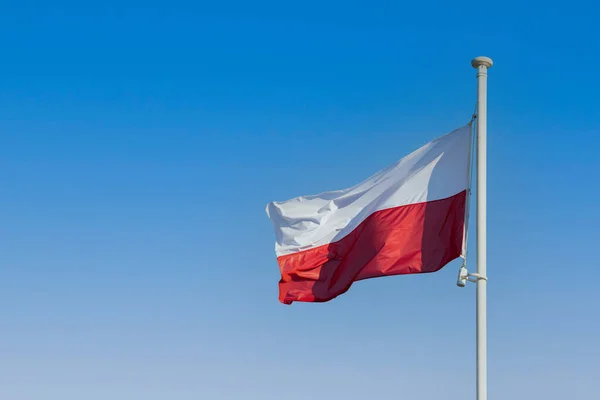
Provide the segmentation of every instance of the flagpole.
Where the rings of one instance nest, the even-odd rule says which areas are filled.
[[[476,195],[477,199],[476,254],[477,263],[476,312],[477,370],[477,400],[487,400],[487,289],[486,266],[486,182],[487,173],[486,169],[487,163],[486,144],[487,126],[487,70],[494,64],[489,57],[477,57],[470,62],[477,71],[477,191]]]

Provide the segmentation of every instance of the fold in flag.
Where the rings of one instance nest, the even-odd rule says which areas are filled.
[[[471,124],[462,127],[429,143],[357,185],[346,189],[299,197],[286,201],[268,203],[266,211],[274,226],[276,241],[275,249],[281,273],[279,285],[279,300],[287,305],[295,301],[310,302],[326,302],[346,292],[355,281],[382,276],[435,272],[462,254],[463,249],[466,203],[470,182]]]

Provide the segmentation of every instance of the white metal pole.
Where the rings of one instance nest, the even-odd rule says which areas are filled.
[[[487,400],[487,295],[486,262],[486,172],[487,156],[486,152],[487,118],[487,69],[491,67],[493,63],[489,57],[478,57],[472,60],[472,66],[477,69],[477,193],[477,205],[476,250],[477,266],[476,310],[477,372],[477,400]]]

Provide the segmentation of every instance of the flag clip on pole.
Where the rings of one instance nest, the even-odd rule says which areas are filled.
[[[477,381],[477,400],[487,400],[487,288],[486,265],[486,196],[487,156],[486,152],[487,146],[486,140],[487,132],[487,70],[494,64],[489,57],[476,57],[471,63],[473,67],[477,69],[477,117],[476,121],[477,131],[476,157],[477,161],[477,190],[476,194],[477,204],[476,239],[476,274],[467,274],[467,279],[472,276],[477,285],[476,290],[476,340],[477,344],[476,355]]]
[[[457,284],[460,287],[465,287],[467,282],[477,283],[479,279],[486,280],[487,282],[487,277],[479,274],[480,273],[469,273],[466,267],[465,263],[463,263],[463,264],[459,270],[459,275],[458,279]]]

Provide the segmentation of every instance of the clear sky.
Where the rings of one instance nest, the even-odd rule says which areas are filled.
[[[489,75],[489,234],[489,399],[594,399],[600,375],[600,307],[598,258],[600,175],[599,7],[597,2],[360,2],[145,2],[3,2],[0,14],[1,59],[0,71],[0,398],[8,400],[300,399],[474,399],[474,286],[456,288],[457,261],[435,274],[375,279],[356,283],[349,292],[329,303],[281,305],[277,299],[277,268],[272,227],[264,211],[266,202],[351,186],[431,140],[467,122],[474,108],[476,81],[470,58],[485,54],[496,61]]]

